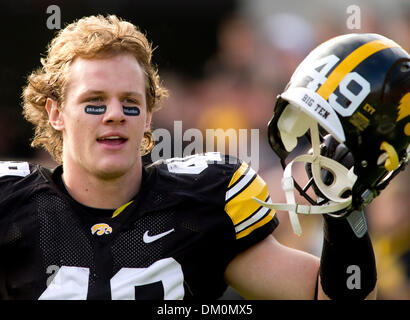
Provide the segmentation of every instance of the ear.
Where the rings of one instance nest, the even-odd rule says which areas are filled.
[[[53,128],[61,132],[64,128],[64,123],[61,110],[58,107],[58,102],[50,98],[47,98],[45,107],[48,113],[49,121],[49,122]]]

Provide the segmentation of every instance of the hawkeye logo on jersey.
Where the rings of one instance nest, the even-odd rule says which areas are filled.
[[[101,236],[107,234],[111,234],[112,232],[112,228],[107,224],[103,223],[100,223],[96,224],[91,227],[91,231],[93,235],[96,234],[99,236]]]

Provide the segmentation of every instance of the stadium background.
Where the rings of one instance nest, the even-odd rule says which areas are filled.
[[[182,121],[183,129],[259,129],[259,174],[267,181],[274,202],[284,201],[279,181],[282,171],[274,154],[269,148],[266,139],[266,124],[272,113],[275,96],[280,93],[295,68],[312,48],[331,37],[349,32],[374,32],[382,34],[400,43],[406,50],[410,50],[410,2],[406,0],[299,1],[251,0],[140,0],[96,1],[19,0],[0,2],[1,57],[0,90],[0,160],[28,160],[52,167],[56,165],[43,150],[32,150],[29,144],[33,132],[31,127],[21,116],[21,89],[28,74],[39,65],[40,56],[44,55],[46,46],[57,30],[47,28],[47,7],[57,5],[61,11],[61,26],[90,14],[115,14],[138,25],[146,34],[156,48],[154,58],[166,86],[170,89],[171,95],[160,112],[154,115],[153,128],[166,128],[172,133],[175,119]],[[406,169],[366,210],[370,231],[374,244],[379,275],[379,299],[410,299],[410,169]],[[278,212],[281,223],[275,234],[280,241],[287,245],[320,255],[322,242],[321,217],[302,217],[303,236],[299,238],[292,233],[286,213]],[[351,15],[346,9],[353,4],[360,9],[360,29],[348,29],[347,21]],[[240,298],[231,290],[223,298]]]

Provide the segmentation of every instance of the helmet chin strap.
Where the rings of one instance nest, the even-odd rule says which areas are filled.
[[[348,169],[336,161],[320,154],[320,141],[317,123],[315,122],[310,127],[313,154],[307,154],[301,155],[292,160],[285,168],[281,184],[282,189],[285,193],[287,204],[273,203],[266,203],[254,197],[253,199],[262,206],[281,211],[288,211],[291,225],[293,230],[296,235],[300,236],[302,231],[297,214],[324,214],[336,212],[346,208],[352,203],[352,197],[344,198],[341,197],[344,192],[352,189],[357,177],[353,172],[353,168]],[[311,164],[313,180],[318,188],[329,200],[327,204],[319,206],[297,204],[295,200],[294,187],[294,181],[292,175],[292,165],[296,162],[306,162]],[[332,173],[335,179],[331,185],[327,185],[323,182],[321,172],[322,167]]]

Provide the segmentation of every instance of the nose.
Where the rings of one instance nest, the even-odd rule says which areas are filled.
[[[126,118],[123,111],[123,107],[120,101],[116,100],[112,100],[114,101],[110,101],[107,105],[107,109],[105,113],[103,118],[103,122],[107,124],[111,124],[116,123],[114,124],[120,123],[124,123],[126,119]]]

